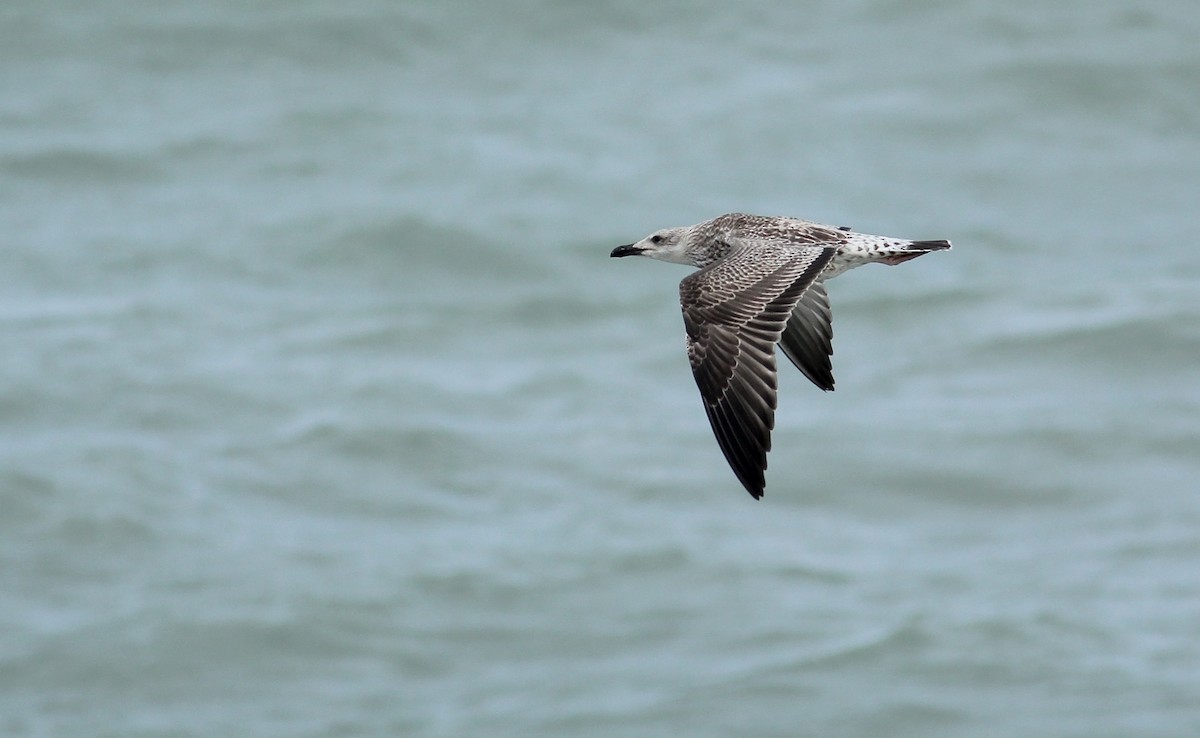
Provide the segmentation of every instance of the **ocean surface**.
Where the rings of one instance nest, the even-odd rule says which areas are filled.
[[[7,0],[0,20],[0,735],[15,737],[280,736],[1200,736],[1200,14],[1191,0],[703,2],[45,2]],[[832,282],[837,392],[821,394],[785,361],[765,499],[750,499],[719,454],[686,362],[676,288],[685,267],[607,257],[613,246],[730,211],[791,215],[898,237],[952,239],[956,248],[895,267],[869,265]]]

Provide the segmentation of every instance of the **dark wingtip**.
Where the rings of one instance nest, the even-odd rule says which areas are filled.
[[[760,500],[764,496],[766,483],[765,482],[765,463],[764,467],[756,473],[752,470],[747,470],[749,473],[742,474],[738,469],[734,468],[735,474],[747,492],[756,500]]]
[[[627,244],[616,247],[611,253],[609,257],[620,257],[631,256],[640,254],[644,251],[634,245],[636,244]]]

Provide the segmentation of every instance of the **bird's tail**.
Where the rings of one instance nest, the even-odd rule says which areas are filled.
[[[900,251],[888,255],[879,261],[891,265],[899,264],[915,258],[923,254],[935,251],[948,250],[953,248],[949,240],[925,240],[921,241],[911,241],[904,245]]]

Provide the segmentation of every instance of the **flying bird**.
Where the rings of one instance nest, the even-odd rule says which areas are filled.
[[[794,218],[731,213],[691,226],[662,229],[637,242],[616,247],[610,257],[641,256],[700,268],[680,282],[680,295],[689,361],[717,442],[738,479],[755,499],[762,498],[777,399],[776,343],[795,366],[821,390],[833,390],[831,310],[824,282],[854,267],[873,262],[896,265],[929,252],[951,249],[949,240],[917,241],[865,234]]]

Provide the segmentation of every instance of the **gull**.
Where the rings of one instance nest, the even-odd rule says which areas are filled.
[[[680,299],[687,339],[688,358],[716,439],[737,478],[755,499],[762,498],[777,400],[776,345],[809,380],[822,390],[833,391],[831,310],[824,282],[854,267],[873,262],[896,265],[930,252],[951,249],[949,240],[910,240],[858,233],[847,227],[834,227],[794,218],[731,213],[695,225],[658,230],[642,240],[614,248],[610,257],[641,256],[700,268],[680,281]]]

